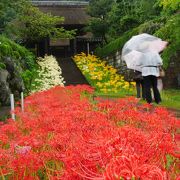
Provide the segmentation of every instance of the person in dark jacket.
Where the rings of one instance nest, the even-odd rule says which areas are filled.
[[[139,71],[135,71],[134,74],[135,74],[133,79],[136,83],[136,90],[137,94],[136,97],[139,98],[143,98],[145,101],[145,89],[143,80],[142,73]]]

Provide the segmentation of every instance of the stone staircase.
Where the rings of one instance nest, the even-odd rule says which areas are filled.
[[[89,85],[89,84],[79,69],[76,65],[74,61],[70,58],[57,58],[57,60],[62,70],[62,77],[63,75],[65,82],[66,80],[65,86],[72,85],[84,84]]]

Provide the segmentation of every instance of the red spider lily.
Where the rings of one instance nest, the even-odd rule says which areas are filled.
[[[161,170],[161,169],[156,166],[146,164],[142,164],[139,157],[135,154],[131,155],[123,156],[117,156],[111,159],[110,163],[107,165],[106,170],[104,174],[104,178],[108,180],[118,179],[123,178],[129,180],[134,178],[135,179],[141,179],[146,180],[153,179],[160,180],[164,180],[168,179],[166,172]]]
[[[96,99],[94,103],[91,102],[93,89],[85,85],[80,86],[56,87],[49,90],[33,94],[25,99],[25,112],[22,113],[20,107],[15,109],[17,121],[9,120],[5,124],[0,124],[0,173],[2,177],[13,179],[56,179],[71,180],[92,179],[97,180],[110,179],[114,179],[122,177],[126,179],[130,178],[139,179],[175,179],[178,177],[179,149],[179,139],[178,130],[180,126],[179,121],[169,112],[163,108],[155,108],[151,106],[138,104],[138,101],[133,97],[114,100],[108,100]]]

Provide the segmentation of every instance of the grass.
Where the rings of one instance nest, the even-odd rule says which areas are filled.
[[[168,90],[163,90],[161,93],[162,102],[161,105],[166,107],[169,108],[180,110],[180,90],[176,89],[166,89]],[[133,91],[120,91],[117,93],[104,93],[96,91],[94,95],[97,96],[103,97],[106,98],[120,98],[128,96],[134,96],[135,98],[136,94],[135,90]],[[146,102],[142,100],[141,102],[144,103]]]
[[[135,91],[130,91],[126,90],[128,91],[122,90],[120,90],[120,91],[116,93],[112,92],[105,93],[97,91],[95,91],[94,95],[97,96],[105,97],[114,98],[121,98],[129,96],[135,96],[135,94],[136,96]]]
[[[162,106],[165,106],[166,107],[180,110],[180,90],[176,89],[167,89],[169,90],[164,90],[161,92],[162,102]]]

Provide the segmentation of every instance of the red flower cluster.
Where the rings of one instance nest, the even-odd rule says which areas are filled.
[[[16,121],[9,119],[8,123],[0,124],[0,176],[4,178],[13,179],[58,179],[69,180],[92,179],[96,180],[135,179],[169,180],[178,178],[179,166],[179,138],[177,131],[180,126],[179,121],[169,112],[163,108],[153,108],[148,105],[141,105],[133,98],[126,98],[113,101],[98,99],[92,100],[92,95],[93,89],[85,85],[80,86],[56,87],[47,91],[36,93],[26,98],[25,103],[25,111],[23,114],[20,109],[16,107]]]

